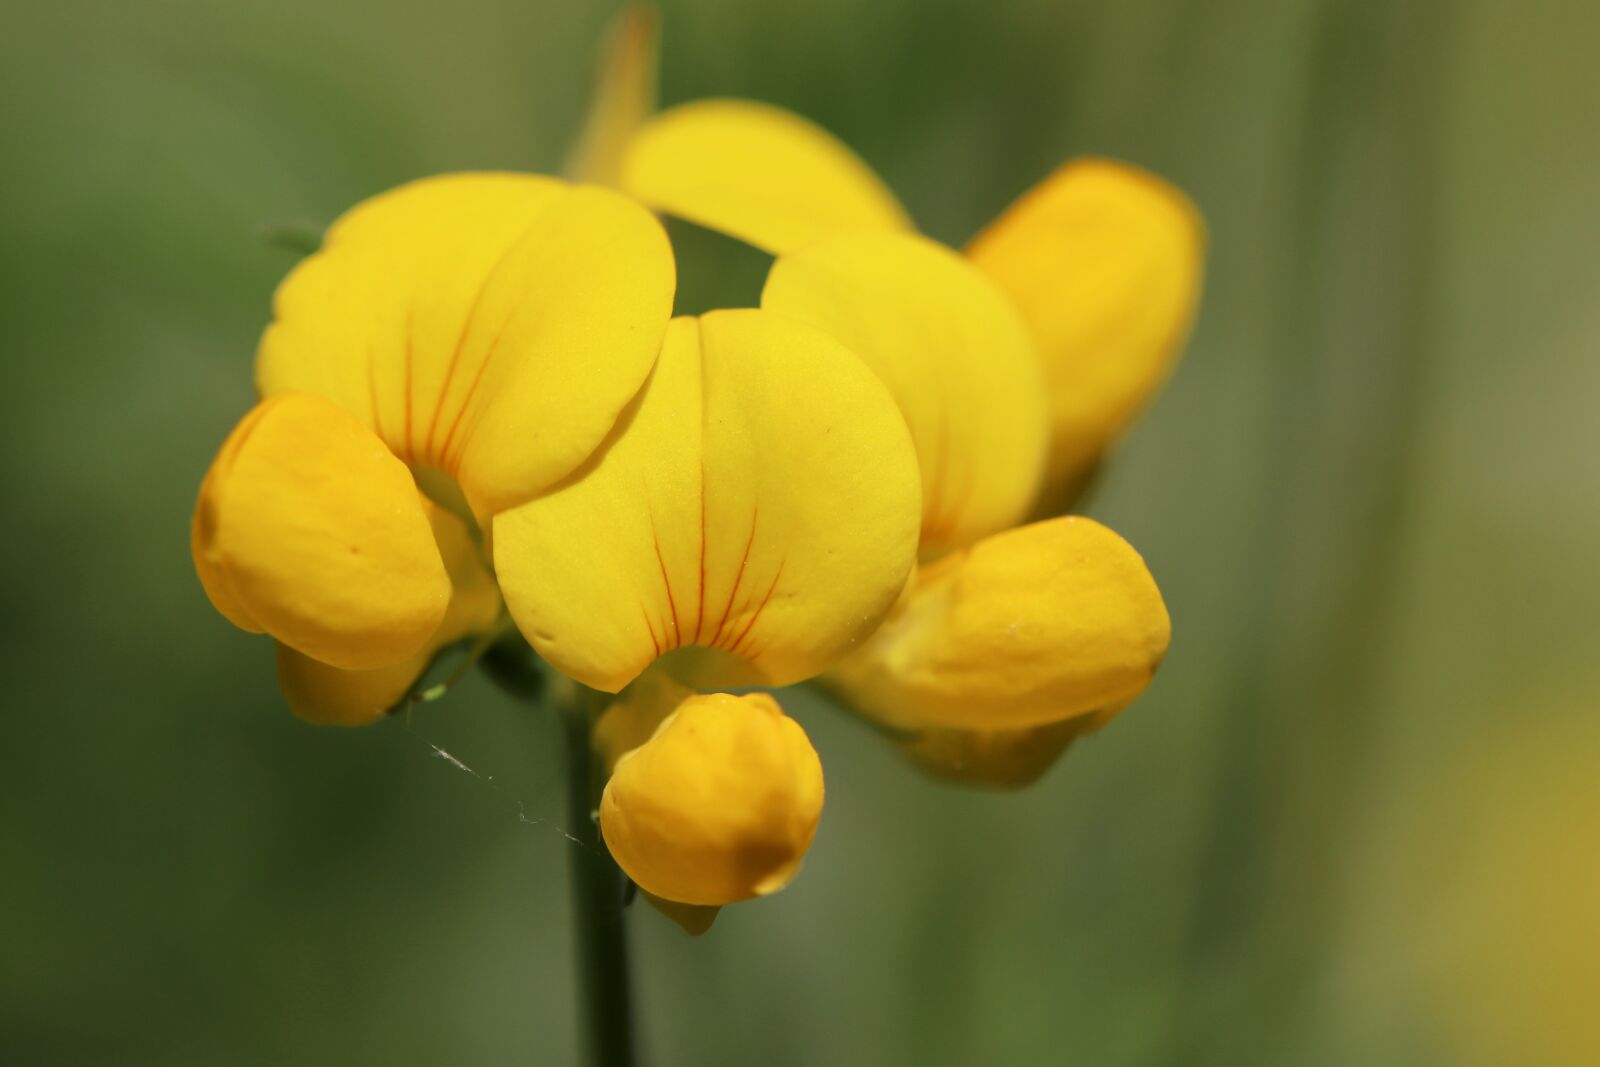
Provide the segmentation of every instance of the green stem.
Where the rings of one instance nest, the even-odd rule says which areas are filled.
[[[568,824],[581,846],[569,850],[569,882],[578,983],[577,995],[581,1022],[580,1044],[590,1067],[632,1067],[635,1060],[624,907],[625,881],[601,839],[595,814],[604,782],[591,743],[591,717],[584,707],[562,707],[561,716],[566,744]]]
[[[577,845],[569,850],[569,883],[580,1030],[579,1043],[584,1062],[592,1067],[633,1067],[635,1057],[624,909],[626,881],[602,841],[595,814],[606,781],[592,744],[595,694],[553,674],[548,678],[527,644],[514,632],[499,635],[483,653],[478,665],[504,692],[524,703],[556,711],[563,733],[566,767],[568,832]]]

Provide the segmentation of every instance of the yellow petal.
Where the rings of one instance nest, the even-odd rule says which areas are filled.
[[[604,839],[622,870],[649,894],[685,904],[717,906],[776,892],[792,879],[812,841],[821,814],[824,794],[821,763],[802,729],[765,693],[740,696],[717,694],[690,697],[663,723],[649,742],[621,758],[601,798],[600,825]]]
[[[628,149],[623,166],[623,188],[657,209],[745,241],[775,254],[824,238],[858,232],[899,232],[914,228],[904,210],[882,181],[848,148],[817,125],[778,107],[738,100],[704,100],[669,109],[645,126]]]
[[[326,665],[279,642],[275,648],[279,686],[290,709],[300,718],[319,725],[360,726],[376,722],[403,700],[427,667],[431,653],[420,653],[394,664],[368,670],[346,670]]]
[[[461,518],[444,508],[429,502],[429,515],[436,543],[450,578],[452,595],[444,620],[430,642],[432,649],[438,650],[472,635],[483,633],[493,628],[501,617],[502,604],[498,588],[483,548],[472,531]]]
[[[1189,331],[1199,295],[1205,240],[1203,223],[1193,204],[1176,188],[1143,170],[1107,160],[1087,159],[1069,162],[1023,196],[973,241],[967,255],[1011,297],[1038,339],[1050,393],[1053,433],[1044,509],[1057,514],[1105,451],[1165,379]]]
[[[495,565],[511,616],[539,654],[562,672],[593,688],[615,693],[669,650],[693,646],[716,650],[724,666],[741,668],[723,685],[788,684],[812,676],[874,628],[902,588],[914,558],[920,509],[916,461],[905,426],[887,391],[860,360],[818,330],[772,312],[746,309],[673,320],[651,381],[595,460],[556,490],[495,518]]]
[[[678,926],[691,936],[700,937],[709,930],[720,912],[720,906],[694,905],[668,900],[641,890],[640,894],[651,906]]]
[[[1026,526],[991,537],[922,570],[886,625],[830,674],[829,683],[861,712],[897,727],[914,730],[940,726],[993,731],[1042,725],[1125,705],[1145,689],[1168,647],[1170,623],[1158,589],[1139,555],[1112,531],[1086,518],[1066,517]]]
[[[290,389],[320,393],[360,416],[407,464],[440,469],[457,479],[476,513],[485,516],[540,491],[571,472],[594,450],[649,372],[670,312],[675,278],[670,249],[659,223],[637,204],[615,192],[526,175],[464,174],[421,180],[355,206],[330,229],[322,251],[300,263],[277,291],[274,322],[262,339],[256,375],[263,396]]]
[[[661,670],[650,670],[634,681],[604,711],[595,722],[592,741],[607,775],[622,756],[648,741],[662,722],[686,699],[695,695],[693,690],[681,684]]]
[[[621,9],[609,25],[601,50],[599,71],[584,126],[563,170],[573,179],[614,186],[620,182],[623,154],[629,141],[656,109],[659,38],[659,18],[654,9],[639,3]]]
[[[321,396],[290,393],[267,399],[235,429],[206,478],[194,527],[195,566],[216,604],[308,656],[348,670],[388,666],[416,654],[444,620],[450,592],[449,578],[432,533],[427,511],[408,470],[357,420]]]
[[[1113,717],[1116,713],[1084,715],[1036,727],[989,731],[935,728],[908,735],[900,744],[901,751],[915,764],[932,776],[959,784],[998,789],[1020,789],[1038,780],[1077,738],[1100,728]]]
[[[259,403],[238,423],[225,440],[202,481],[191,525],[191,555],[202,586],[213,606],[237,627],[251,633],[262,633],[264,628],[252,616],[231,585],[231,579],[215,548],[217,511],[220,487],[225,481],[240,447],[248,438],[267,406]]]
[[[291,709],[303,719],[317,724],[355,726],[372,723],[394,708],[405,698],[437,652],[464,638],[489,631],[499,619],[501,605],[497,588],[479,547],[464,521],[444,509],[425,501],[438,547],[451,581],[451,597],[444,619],[422,652],[398,663],[369,670],[344,670],[324,664],[279,643],[276,650],[279,684]]]
[[[923,490],[921,556],[931,558],[1018,523],[1033,507],[1045,458],[1047,417],[1041,365],[1029,333],[1006,298],[962,257],[927,239],[909,235],[869,235],[829,241],[782,255],[771,268],[761,306],[796,317],[827,331],[867,362],[891,390],[909,426],[920,462]]]

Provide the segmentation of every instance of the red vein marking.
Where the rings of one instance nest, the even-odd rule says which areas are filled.
[[[717,625],[715,633],[709,647],[719,647],[726,623],[731,613],[731,609],[741,585],[755,537],[759,512],[758,508],[753,508],[750,531],[746,546],[736,575],[736,579],[730,592],[722,615]]]
[[[525,227],[505,246],[483,277],[473,297],[440,389],[428,437],[428,446],[431,452],[438,423],[464,344],[472,323],[476,318],[489,287],[515,252],[522,248],[528,235],[533,231],[536,222],[528,222]],[[446,441],[437,454],[437,463],[443,467],[451,439],[483,374],[484,367],[503,333],[516,313],[515,307],[508,315],[480,364],[473,383],[457,412]],[[458,466],[461,457],[457,455],[454,465]]]
[[[659,657],[661,653],[661,647],[648,611],[644,603],[642,601],[639,606],[653,645],[655,656]]]
[[[494,337],[483,357],[460,405],[438,453],[441,467],[448,454],[451,444],[461,424],[473,398],[484,376],[485,371],[511,321],[509,317]],[[435,424],[445,398],[441,393],[439,405],[436,409]],[[433,433],[430,429],[429,443],[431,447]],[[455,461],[455,465],[459,465],[459,455]],[[463,453],[466,439],[463,439]]]
[[[703,324],[700,319],[694,319],[699,363],[697,389],[699,396],[699,436],[697,441],[699,484],[699,532],[700,536],[698,570],[697,613],[693,644],[699,644],[704,621],[707,539],[706,520],[707,484],[705,458],[705,444],[707,435],[708,403],[705,385],[707,372],[707,356]]]
[[[482,377],[486,365],[480,364],[478,375],[458,411],[439,453],[439,463],[453,475],[457,475],[469,445],[484,417],[482,409],[476,412],[468,419],[468,410],[472,396],[476,391],[477,383]],[[455,438],[457,430],[462,430],[461,436],[454,450],[454,455],[450,456],[450,444]]]
[[[442,410],[445,402],[473,322],[476,318],[490,281],[495,274],[492,267],[480,282],[465,316],[439,391],[438,396],[429,430],[427,444],[431,452]],[[502,325],[499,333],[503,333],[509,321],[509,315],[506,322]],[[455,421],[459,423],[460,411]],[[499,337],[498,333],[495,340],[497,344]],[[480,377],[482,368],[480,363]],[[446,448],[449,442],[447,437]],[[439,454],[443,455],[444,449]]]
[[[695,631],[691,644],[699,644],[704,618],[706,575],[706,496],[705,489],[704,456],[702,451],[700,467],[701,471],[700,487],[700,539],[698,596],[697,617]]]
[[[665,564],[652,513],[650,517],[652,532],[652,539],[655,553],[672,615],[674,634],[674,647],[682,647],[681,628],[675,604],[675,600]]]
[[[412,442],[413,418],[413,401],[412,397],[414,341],[413,333],[414,317],[412,308],[408,306],[406,318],[404,387],[405,392],[404,415],[405,446],[407,459],[414,459],[414,447]]]
[[[750,633],[772,597],[781,576],[786,561],[786,557],[779,565],[767,592],[728,651],[737,654],[740,646]]]

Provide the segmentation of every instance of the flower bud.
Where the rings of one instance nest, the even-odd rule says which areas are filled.
[[[646,892],[671,901],[702,905],[721,905],[776,892],[792,880],[814,836],[823,805],[824,789],[820,762],[803,730],[766,693],[741,696],[718,694],[689,696],[664,720],[648,742],[620,757],[600,803],[601,834],[620,867]]]

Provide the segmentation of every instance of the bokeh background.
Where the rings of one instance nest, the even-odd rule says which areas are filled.
[[[1592,1064],[1600,1061],[1600,270],[1600,9],[1585,0],[859,0],[777,4],[668,0],[663,100],[742,94],[791,106],[839,132],[886,176],[932,235],[958,243],[1065,156],[1095,151],[1153,167],[1190,190],[1209,220],[1213,244],[1203,312],[1182,369],[1121,449],[1089,509],[1142,548],[1175,616],[1175,647],[1146,699],[1025,794],[975,794],[922,779],[860,725],[820,704],[793,701],[828,766],[829,811],[803,878],[775,899],[731,909],[697,942],[643,908],[633,914],[642,1034],[656,1064]],[[263,224],[327,221],[351,202],[415,176],[459,168],[554,169],[579,120],[607,4],[522,1],[6,0],[0,14],[0,318],[5,519],[0,661],[0,1061],[12,1064],[564,1064],[574,1058],[557,728],[475,681],[403,720],[354,733],[305,727],[280,706],[269,649],[216,617],[191,574],[186,531],[195,488],[217,444],[248,403],[252,348],[292,255],[261,240]],[[752,298],[762,268],[694,237],[684,244],[685,298],[703,304]]]

